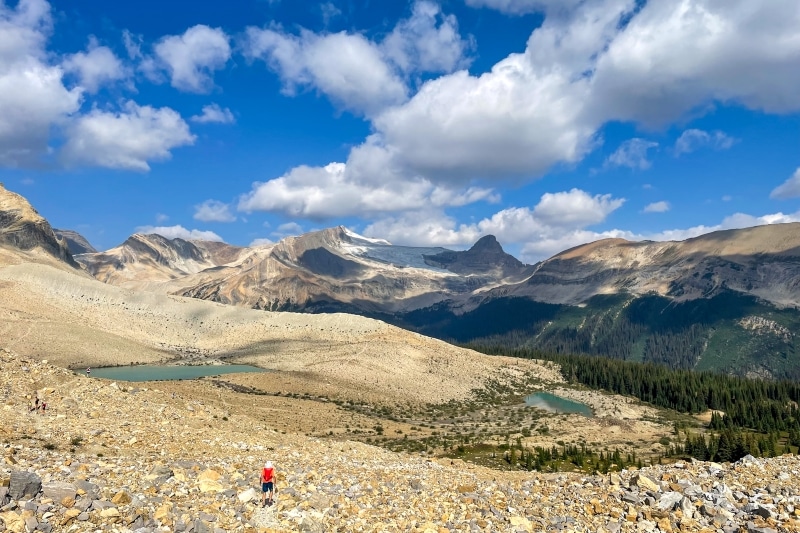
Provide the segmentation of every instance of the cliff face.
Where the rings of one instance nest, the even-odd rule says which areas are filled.
[[[66,241],[59,238],[50,225],[30,204],[25,198],[6,189],[0,183],[0,244],[25,252],[40,249],[52,256],[74,267],[78,267],[68,249]]]

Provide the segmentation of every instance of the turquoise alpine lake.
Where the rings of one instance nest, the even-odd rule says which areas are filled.
[[[555,395],[547,392],[539,392],[525,397],[525,401],[526,405],[544,410],[550,412],[564,414],[579,414],[590,418],[594,416],[592,409],[587,405],[561,397]]]
[[[267,370],[249,365],[235,365],[200,365],[196,366],[188,365],[140,365],[112,367],[91,368],[90,377],[96,377],[115,380],[135,382],[173,380],[184,380],[233,373],[267,372]],[[77,370],[76,373],[85,373]]]

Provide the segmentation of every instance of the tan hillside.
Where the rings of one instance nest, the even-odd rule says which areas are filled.
[[[781,306],[797,306],[800,302],[800,223],[789,223],[715,232],[683,241],[651,242],[631,242],[620,239],[605,239],[567,250],[541,263],[527,280],[501,293],[529,297],[541,302],[575,304],[584,302],[595,295],[620,293],[643,294],[653,293],[682,300],[710,297],[725,289],[752,295]]]
[[[0,268],[0,334],[6,347],[25,356],[49,360],[63,366],[82,367],[207,358],[253,363],[266,368],[291,372],[301,372],[342,383],[362,391],[385,386],[387,394],[423,402],[444,401],[462,396],[508,366],[511,361],[481,355],[366,318],[345,314],[311,315],[257,311],[190,299],[123,289],[67,273],[46,265],[25,264]],[[531,363],[513,361],[513,366],[536,367]]]
[[[0,182],[0,248],[5,248],[13,252],[0,262],[18,261],[17,251],[30,252],[32,259],[48,262],[49,258],[40,256],[48,255],[57,260],[62,261],[73,267],[78,267],[68,250],[67,243],[56,235],[49,223],[35,210],[25,198],[8,190]]]

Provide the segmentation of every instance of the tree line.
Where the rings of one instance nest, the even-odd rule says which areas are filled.
[[[560,365],[562,374],[567,381],[632,397],[656,406],[692,415],[713,410],[709,427],[714,433],[708,436],[689,436],[682,446],[673,445],[671,453],[705,459],[725,460],[750,453],[755,456],[770,456],[790,450],[786,446],[800,446],[800,383],[787,380],[772,381],[752,379],[709,372],[697,372],[669,367],[653,363],[643,363],[582,355],[554,353],[522,347],[496,346],[471,343],[470,348],[489,354],[554,361]],[[785,441],[784,447],[777,446],[778,437]]]

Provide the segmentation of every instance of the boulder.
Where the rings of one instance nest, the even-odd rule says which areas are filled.
[[[257,499],[259,495],[255,488],[250,488],[238,494],[238,498],[240,502],[245,503],[252,501]]]
[[[660,486],[655,481],[644,475],[640,473],[638,473],[631,478],[630,485],[638,487],[638,488],[656,493],[660,492]]]
[[[37,495],[41,489],[42,485],[41,477],[33,473],[15,470],[11,472],[9,488],[9,494],[12,499],[16,500],[20,500],[26,497],[33,497]]]
[[[218,481],[202,480],[199,484],[199,490],[204,493],[211,492],[221,492],[226,489]]]
[[[129,504],[132,500],[131,496],[127,491],[121,490],[114,495],[111,501],[116,505],[125,505]]]
[[[683,499],[683,495],[678,492],[671,491],[663,494],[656,504],[657,509],[661,511],[668,512],[674,510]]]
[[[98,485],[88,482],[84,480],[75,480],[74,483],[75,487],[90,499],[98,499],[100,494]]]
[[[13,511],[8,511],[0,514],[0,520],[5,526],[6,531],[13,533],[23,533],[25,529],[25,522],[22,516]]]
[[[207,469],[198,476],[198,481],[217,481],[223,476],[218,472],[214,470]]]
[[[61,502],[66,499],[70,499],[74,500],[77,494],[77,487],[71,483],[61,482],[47,482],[42,484],[42,491],[44,496],[51,499],[56,502]]]

